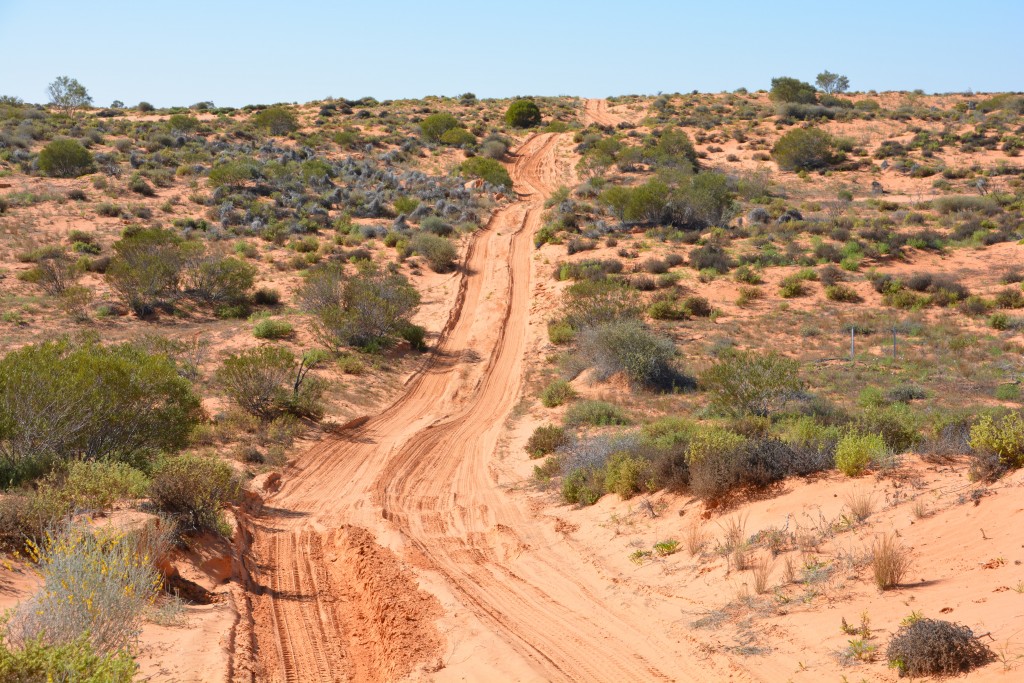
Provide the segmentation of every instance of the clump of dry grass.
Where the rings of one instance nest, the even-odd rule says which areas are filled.
[[[898,586],[909,569],[911,560],[908,549],[896,540],[895,536],[886,536],[879,537],[872,545],[871,558],[871,564],[876,585],[882,590],[887,590]]]
[[[756,594],[763,594],[767,592],[769,579],[774,563],[768,557],[760,556],[751,563],[751,568],[754,584],[754,589]]]
[[[691,556],[697,556],[702,552],[709,542],[709,534],[704,530],[700,524],[695,522],[688,527],[685,533],[684,540],[688,551]]]
[[[869,491],[851,491],[845,498],[846,504],[854,521],[858,523],[865,521],[874,512],[874,495]]]

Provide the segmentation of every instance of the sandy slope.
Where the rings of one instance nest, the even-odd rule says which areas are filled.
[[[623,119],[610,111],[609,103],[603,99],[589,99],[585,101],[583,121],[585,125],[594,124],[605,126],[614,126],[621,122]]]
[[[239,626],[233,670],[236,680],[394,680],[415,672],[440,680],[678,680],[680,671],[668,662],[687,653],[650,630],[628,605],[607,605],[597,596],[605,589],[598,574],[583,565],[548,521],[532,513],[528,499],[501,490],[492,463],[504,425],[518,397],[529,321],[532,233],[538,228],[545,196],[571,177],[567,135],[539,134],[525,141],[510,168],[520,198],[496,214],[470,247],[459,298],[431,364],[413,379],[401,400],[354,432],[324,442],[304,454],[284,476],[282,488],[267,501],[266,514],[253,522],[252,620]]]

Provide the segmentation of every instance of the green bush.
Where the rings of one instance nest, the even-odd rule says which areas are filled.
[[[604,471],[593,468],[581,468],[572,471],[563,477],[561,492],[563,500],[568,503],[586,506],[595,504],[604,493]]]
[[[799,128],[791,130],[781,137],[775,144],[772,150],[772,156],[782,170],[793,171],[813,170],[827,167],[833,162],[834,158],[832,151],[833,145],[833,139],[826,131],[813,128]]]
[[[185,446],[191,431],[200,418],[200,403],[189,382],[180,377],[173,362],[161,354],[150,354],[131,344],[105,347],[98,344],[71,345],[65,341],[26,346],[0,359],[0,481],[8,484],[41,475],[58,463],[80,459],[104,459],[142,465],[159,451],[173,452]]]
[[[852,477],[861,475],[871,464],[883,461],[889,453],[883,438],[877,434],[863,434],[855,432],[850,432],[839,440],[836,448],[835,459],[836,467],[847,476]]]
[[[262,110],[253,117],[253,121],[256,126],[267,130],[270,134],[275,136],[286,135],[298,129],[298,121],[294,113],[290,110],[281,106],[276,106]]]
[[[296,387],[294,383],[299,377],[295,356],[288,350],[279,346],[266,345],[228,356],[216,373],[216,381],[234,404],[255,417],[268,421],[288,410],[291,401],[297,399],[302,386]]]
[[[990,415],[985,415],[970,429],[970,444],[971,448],[978,451],[997,455],[1004,465],[1015,468],[1024,466],[1024,417],[1018,412],[1012,412],[1003,416],[998,422]]]
[[[554,425],[543,425],[537,427],[530,437],[526,445],[526,450],[531,458],[538,458],[553,453],[560,447],[568,442],[568,437],[564,428]]]
[[[512,180],[505,167],[498,160],[482,157],[472,157],[463,161],[460,167],[460,172],[465,176],[480,178],[494,185],[503,187],[510,191],[513,186]]]
[[[470,132],[463,128],[452,128],[444,133],[439,140],[443,144],[458,147],[462,147],[476,144],[476,137]]]
[[[215,187],[225,186],[236,187],[243,185],[256,177],[256,165],[247,157],[218,163],[209,171],[209,182]]]
[[[180,277],[184,264],[184,257],[181,239],[168,230],[156,227],[134,231],[113,244],[116,254],[108,266],[105,275],[109,284],[122,298],[132,311],[141,317],[152,313],[157,304],[171,299],[176,295]]]
[[[848,303],[858,303],[863,300],[858,293],[853,288],[843,284],[835,284],[825,287],[826,298],[833,301]]]
[[[714,500],[721,497],[737,484],[739,471],[741,466],[742,448],[746,442],[746,438],[729,430],[715,427],[695,431],[690,437],[686,453],[686,459],[689,471],[689,486],[693,495],[705,500]]]
[[[241,487],[230,465],[215,457],[208,457],[192,454],[186,454],[165,459],[158,464],[154,471],[150,491],[151,498],[159,510],[173,515],[182,529],[192,532],[205,531],[223,531],[222,506],[238,497]]]
[[[431,142],[440,142],[445,133],[457,129],[464,129],[458,119],[451,114],[442,112],[429,115],[420,122],[420,129],[425,139]]]
[[[571,426],[591,425],[596,426],[604,426],[625,425],[629,424],[629,419],[621,409],[614,405],[603,401],[595,400],[587,400],[575,403],[567,409],[564,419],[566,425]]]
[[[560,345],[572,343],[575,339],[576,333],[572,326],[566,320],[552,320],[547,324],[548,336],[551,343]]]
[[[77,177],[92,172],[94,164],[92,154],[74,139],[60,138],[48,143],[40,152],[38,161],[40,170],[50,176],[66,178]]]
[[[539,108],[534,101],[527,99],[520,99],[511,103],[505,113],[505,120],[508,125],[518,128],[528,128],[540,125],[542,116]]]
[[[265,318],[256,323],[253,329],[253,333],[256,338],[273,340],[289,338],[294,335],[294,326],[290,323],[284,320]]]
[[[788,103],[814,104],[817,100],[816,88],[810,84],[791,77],[778,77],[772,79],[769,94],[770,99],[776,102]]]
[[[403,275],[383,272],[371,266],[363,268],[357,275],[342,282],[340,271],[324,270],[320,290],[338,291],[339,299],[332,300],[326,295],[316,299],[302,296],[308,306],[318,300],[323,304],[312,310],[318,315],[314,330],[321,342],[334,349],[347,346],[373,351],[394,345],[421,301],[418,292]]]
[[[4,639],[4,634],[0,630],[0,680],[16,683],[47,683],[51,681],[63,681],[78,683],[131,683],[135,678],[137,666],[129,653],[124,650],[111,654],[96,652],[85,634],[68,643],[55,645],[47,644],[41,637],[27,640],[20,647],[12,649]]]
[[[215,307],[234,306],[247,303],[257,270],[254,266],[240,259],[213,254],[193,259],[186,259],[182,274],[182,283],[187,294],[202,302]]]
[[[920,429],[920,420],[911,407],[905,403],[894,403],[890,405],[869,407],[858,416],[856,422],[857,427],[860,431],[880,435],[883,439],[886,445],[892,452],[899,453],[906,451],[911,448],[921,440]]]
[[[541,401],[544,406],[550,408],[557,407],[573,399],[578,395],[569,382],[563,379],[556,379],[546,386],[541,393]]]
[[[442,273],[449,272],[454,269],[458,254],[457,250],[449,239],[427,232],[421,231],[412,237],[408,246],[409,250],[424,257],[433,272]]]
[[[675,347],[670,339],[657,336],[638,321],[628,318],[612,322],[608,322],[585,328],[580,335],[580,355],[595,371],[597,378],[602,381],[618,373],[623,373],[633,385],[640,387],[669,390],[675,387],[682,387],[686,382],[673,366]]]
[[[55,472],[47,476],[40,485],[40,489],[50,489],[45,494],[59,497],[65,502],[67,509],[78,511],[99,511],[111,509],[117,501],[125,499],[137,499],[146,495],[149,481],[145,474],[126,462],[102,461],[75,461],[70,464],[65,472]]]
[[[774,352],[766,353],[732,350],[724,354],[720,361],[700,375],[699,384],[711,394],[710,406],[719,413],[739,417],[750,415],[767,416],[781,407],[801,389],[801,383],[798,375],[799,363]]]
[[[646,491],[655,489],[650,474],[650,461],[627,452],[620,452],[611,455],[605,466],[605,489],[611,493],[617,493],[623,500],[627,500],[637,494]]]

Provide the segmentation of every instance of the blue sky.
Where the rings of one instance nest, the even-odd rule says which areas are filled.
[[[482,97],[571,94],[592,97],[621,94],[768,88],[772,76],[789,75],[811,81],[823,68],[849,76],[853,90],[923,89],[928,92],[1024,90],[1024,43],[1017,35],[1024,20],[1024,0],[975,0],[970,3],[935,0],[827,2],[706,0],[702,2],[601,1],[404,2],[222,1],[0,0],[0,92],[34,102],[46,101],[45,85],[58,75],[70,75],[86,85],[98,106],[119,99],[130,105],[144,99],[158,106],[185,105],[209,99],[222,106],[371,95],[381,99],[473,92]]]

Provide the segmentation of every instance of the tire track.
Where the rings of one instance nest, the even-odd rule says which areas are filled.
[[[311,448],[286,474],[283,487],[267,502],[266,526],[254,528],[254,552],[260,563],[253,580],[270,588],[252,600],[260,681],[348,680],[383,681],[405,677],[416,663],[431,659],[434,616],[419,598],[400,602],[417,588],[408,570],[395,563],[392,584],[379,586],[356,570],[340,571],[338,565],[372,555],[375,566],[387,563],[390,552],[374,544],[352,544],[351,534],[334,533],[350,524],[381,536],[399,534],[478,624],[498,637],[519,669],[543,680],[639,681],[697,679],[672,663],[677,656],[694,654],[650,629],[642,615],[601,603],[594,574],[580,571],[578,557],[537,520],[523,500],[501,491],[488,470],[507,418],[519,396],[530,318],[532,235],[539,226],[545,198],[570,178],[559,165],[558,150],[570,146],[566,134],[542,133],[523,142],[509,168],[519,199],[496,212],[468,247],[455,306],[432,355],[395,404],[343,437],[331,438]],[[397,625],[381,617],[380,604],[401,617]],[[325,558],[324,547],[340,547],[338,562]],[[405,637],[402,648],[384,648],[378,644]],[[602,109],[588,101],[586,109],[604,117]]]

